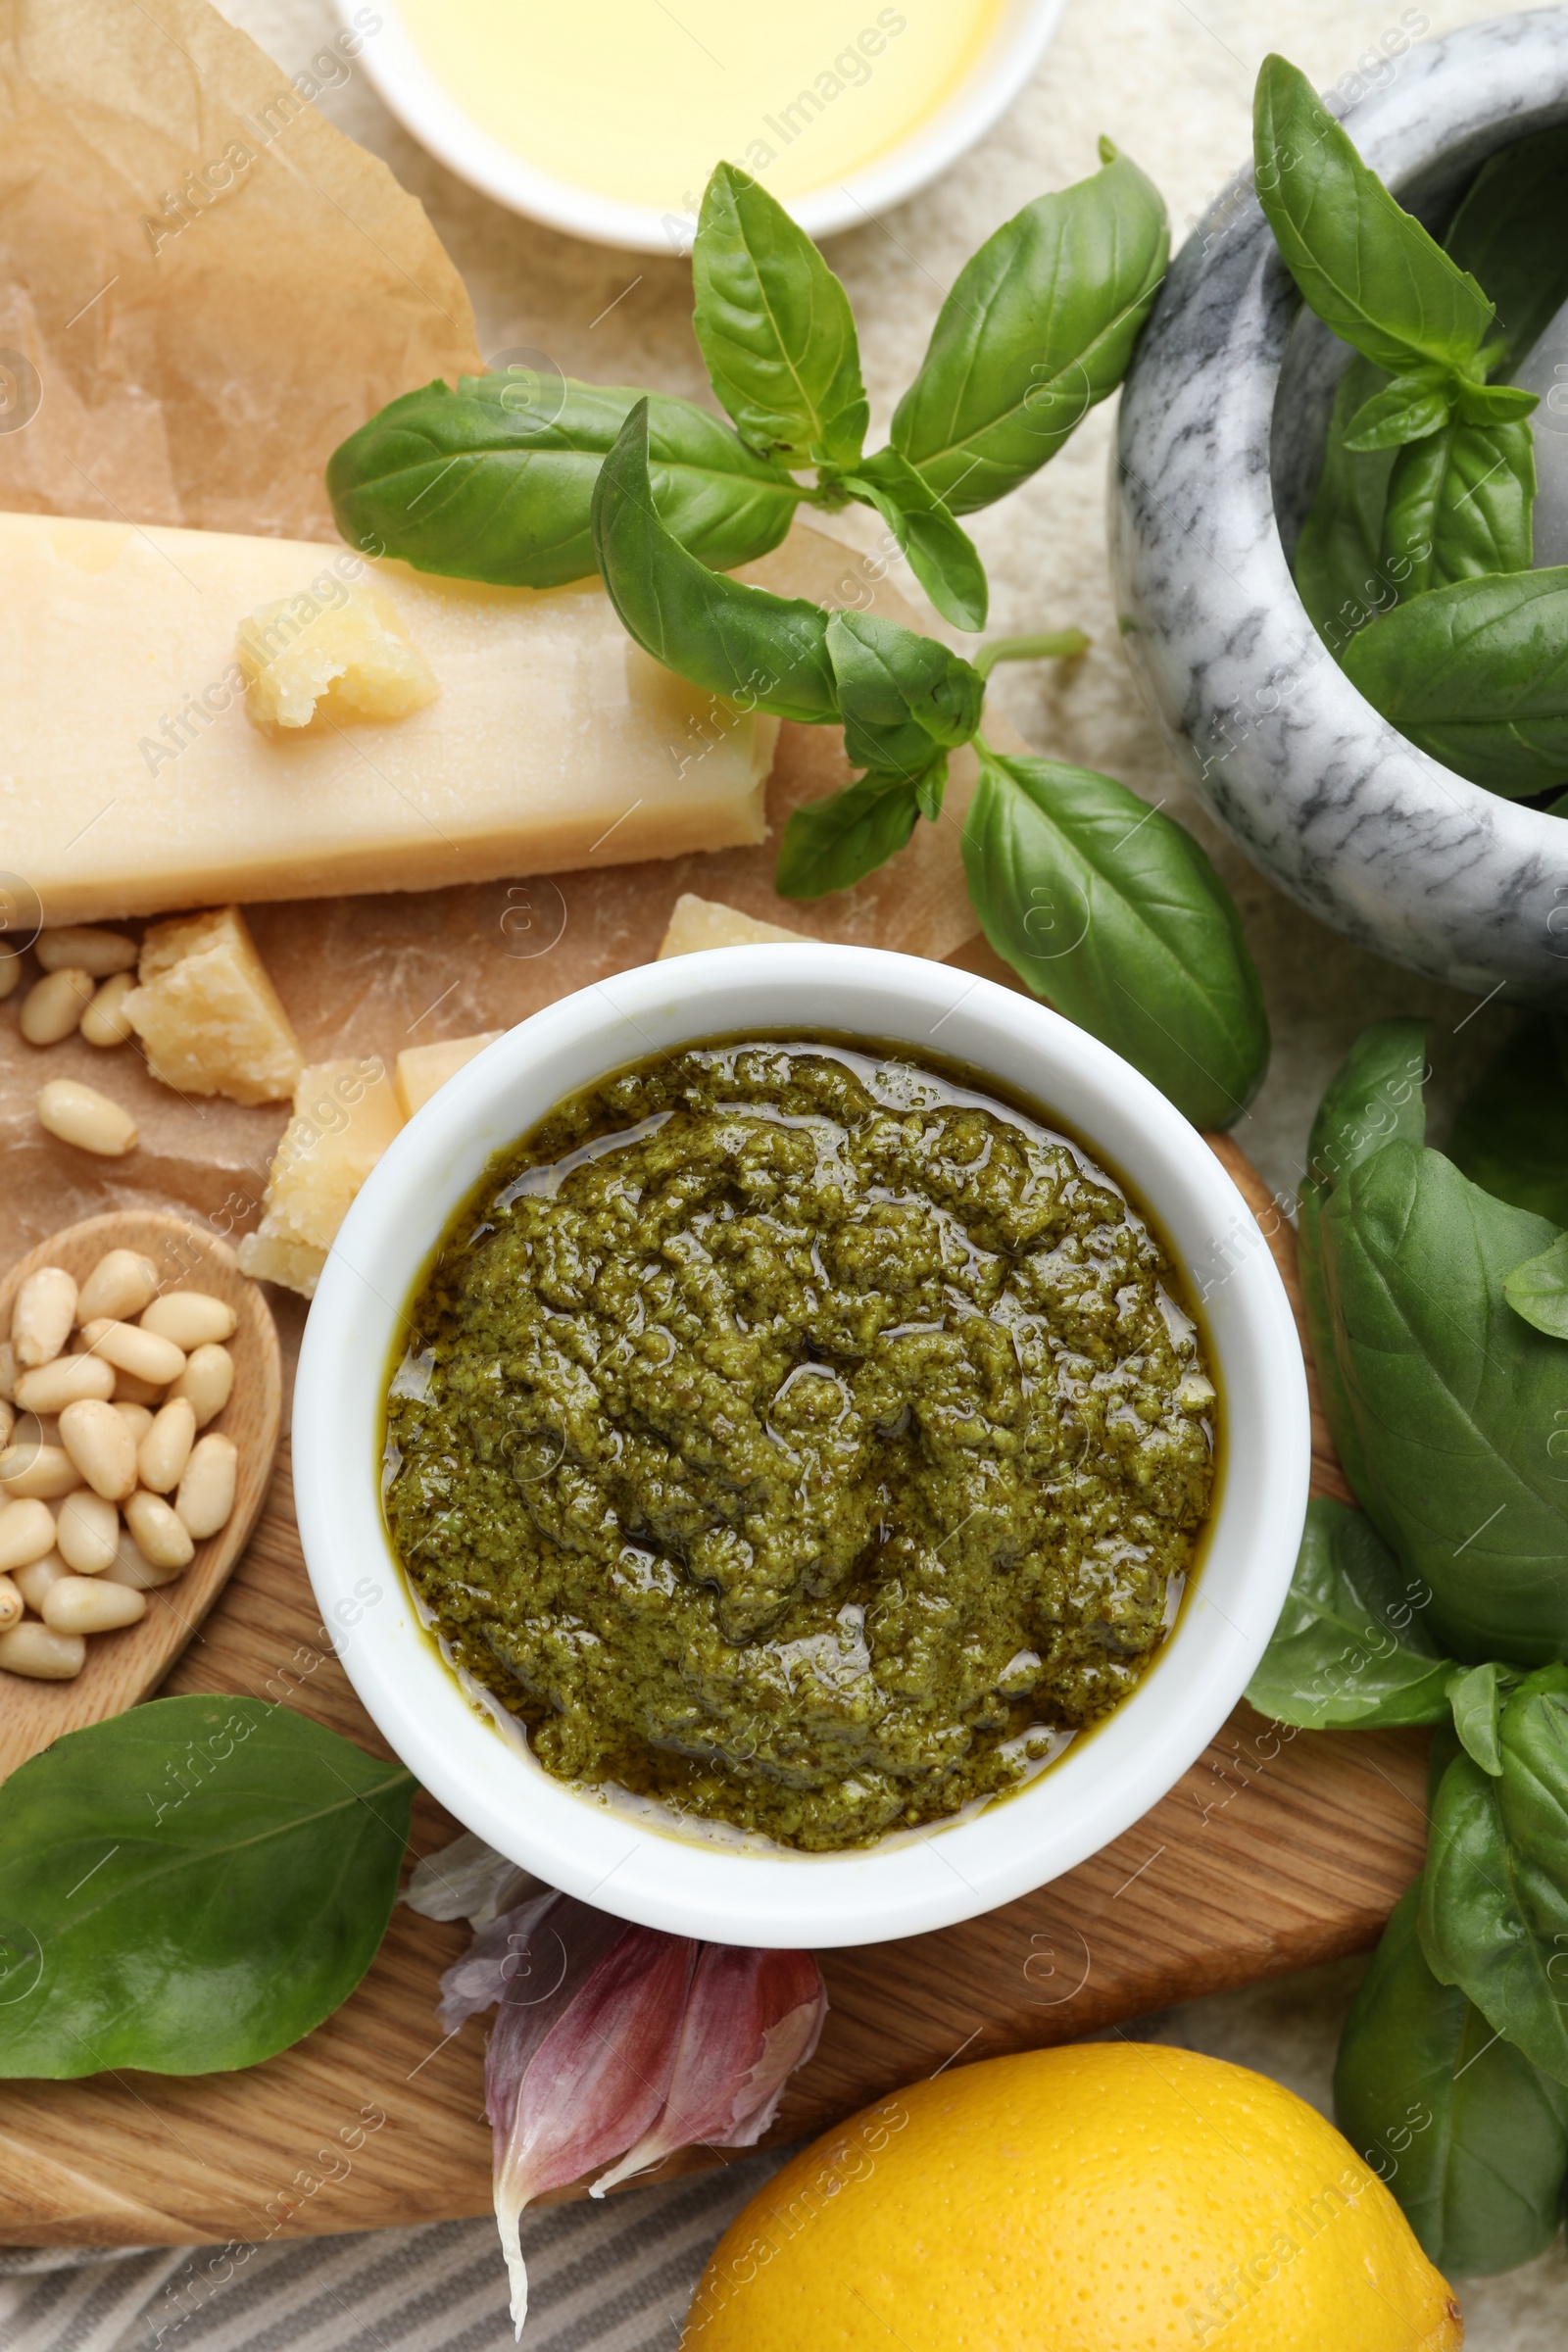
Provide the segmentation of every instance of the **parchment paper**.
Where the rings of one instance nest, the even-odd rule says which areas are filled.
[[[480,366],[468,296],[418,204],[399,188],[386,167],[330,125],[251,39],[201,0],[0,0],[0,508],[331,539],[321,467],[334,445],[399,390]]]
[[[419,208],[383,166],[325,122],[253,44],[201,0],[0,0],[0,337],[16,405],[0,418],[0,506],[280,534],[331,535],[320,471],[335,442],[401,389],[479,366],[466,293]],[[821,936],[944,957],[975,933],[956,843],[974,764],[960,754],[942,823],[921,823],[907,852],[855,891],[807,906],[776,900],[769,876],[788,809],[849,780],[837,731],[785,726],[768,800],[772,839],[764,848],[468,889],[259,906],[251,926],[310,1059],[376,1053],[510,1025],[575,987],[653,957],[677,895],[686,889]],[[27,1047],[16,1028],[22,987],[0,1008],[0,1254],[7,1256],[104,1205],[183,1202],[227,1234],[252,1228],[284,1109],[183,1100],[149,1077],[134,1048]],[[750,574],[783,590],[917,622],[879,564],[815,531],[800,530]],[[35,1122],[36,1089],[53,1076],[79,1076],[127,1103],[140,1123],[140,1147],[123,1161],[95,1160],[47,1137]],[[213,195],[213,164],[235,144],[231,183]],[[20,848],[0,844],[0,865],[25,871]]]

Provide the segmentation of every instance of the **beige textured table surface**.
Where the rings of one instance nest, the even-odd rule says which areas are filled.
[[[1097,134],[1106,131],[1157,180],[1170,207],[1175,241],[1249,148],[1250,92],[1261,56],[1278,48],[1326,87],[1348,74],[1387,30],[1427,22],[1436,33],[1497,11],[1448,0],[1408,11],[1386,0],[1069,0],[1062,26],[1031,87],[979,149],[916,200],[828,247],[858,311],[876,437],[918,361],[937,306],[967,253],[1028,198],[1093,171]],[[507,214],[450,175],[393,122],[359,70],[320,103],[334,122],[383,157],[424,206],[470,288],[487,356],[543,349],[568,373],[707,395],[690,322],[690,271],[680,261],[589,247]],[[1111,409],[1098,411],[1055,464],[1004,505],[970,519],[993,580],[993,626],[1004,632],[1079,622],[1095,644],[1066,680],[1036,669],[1003,672],[998,690],[1016,725],[1043,751],[1108,770],[1191,822],[1195,811],[1137,698],[1117,642],[1104,561],[1102,514]],[[1348,946],[1262,882],[1200,818],[1195,821],[1237,894],[1265,984],[1276,1043],[1271,1076],[1238,1137],[1273,1186],[1293,1191],[1313,1107],[1331,1070],[1361,1024],[1392,1011],[1432,1013],[1438,1126],[1466,1069],[1498,1034],[1498,1014],[1406,975]],[[1354,1964],[1192,2005],[1152,2024],[1155,2033],[1269,2071],[1326,2107],[1334,2041],[1358,1967]],[[1568,2332],[1568,2262],[1557,2251],[1524,2272],[1463,2288],[1470,2352],[1558,2352]],[[220,0],[290,74],[305,69],[337,27],[328,0]]]

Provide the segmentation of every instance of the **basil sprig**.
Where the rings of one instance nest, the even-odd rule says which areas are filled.
[[[1515,367],[1568,294],[1568,140],[1556,129],[1503,151],[1482,171],[1449,227],[1446,250],[1392,196],[1294,66],[1271,56],[1259,74],[1254,107],[1255,186],[1281,254],[1308,306],[1357,354],[1343,377],[1330,420],[1322,477],[1297,552],[1297,582],[1311,619],[1362,693],[1417,746],[1504,797],[1529,796],[1568,781],[1568,608],[1554,592],[1568,575],[1533,574],[1534,395],[1494,378]]]
[[[966,874],[981,927],[1029,985],[1133,1060],[1197,1122],[1229,1125],[1259,1085],[1269,1046],[1259,985],[1230,899],[1203,852],[1183,830],[1106,777],[1046,760],[1001,759],[979,739],[985,675],[996,659],[1072,658],[1088,643],[1077,630],[998,642],[974,664],[940,643],[871,613],[834,613],[723,576],[725,569],[778,542],[798,505],[864,504],[878,514],[941,614],[970,632],[988,617],[986,571],[956,518],[1033,474],[1120,379],[1168,258],[1164,206],[1143,172],[1102,143],[1102,168],[1088,180],[1023,208],[966,266],[939,317],[918,377],[896,412],[890,447],[864,452],[868,412],[854,320],[844,287],[779,203],[736,166],[719,165],[707,187],[694,252],[695,328],[712,387],[735,429],[680,401],[544,379],[469,378],[396,401],[337,451],[327,475],[340,527],[351,540],[430,570],[543,587],[598,569],[626,631],[656,660],[737,710],[842,728],[853,783],[790,816],[775,876],[781,894],[805,899],[851,887],[905,847],[919,820],[942,821],[951,752],[974,741],[982,772],[961,832]]]
[[[373,1959],[388,1922],[408,1834],[413,1776],[296,1713],[253,1698],[187,1696],[146,1702],[111,1720],[68,1735],[11,1775],[0,1811],[0,1918],[6,1925],[7,1969],[0,1986],[0,2077],[73,2078],[120,2068],[185,2075],[248,2067],[296,2042],[344,2002]]]
[[[1457,1986],[1531,2062],[1560,2084],[1568,2084],[1568,1666],[1553,1662],[1521,1681],[1501,1706],[1496,1735],[1497,1763],[1491,1770],[1467,1752],[1449,1761],[1435,1794],[1420,1914],[1421,1939],[1428,1963],[1441,1982]]]
[[[1335,2082],[1340,2125],[1399,2200],[1432,2260],[1469,2271],[1502,2270],[1541,2251],[1556,2229],[1568,2167],[1568,1608],[1562,1569],[1568,1530],[1568,1231],[1532,1208],[1543,1200],[1568,1215],[1568,1093],[1555,1021],[1536,1015],[1496,1054],[1457,1123],[1454,1152],[1510,1192],[1499,1199],[1424,1144],[1424,1022],[1383,1021],[1364,1033],[1330,1085],[1313,1128],[1299,1216],[1303,1282],[1330,1427],[1362,1510],[1314,1500],[1286,1607],[1248,1691],[1253,1705],[1303,1729],[1433,1724],[1427,1867],[1395,1912],[1345,2029]]]
[[[1351,2143],[1396,2195],[1428,2258],[1447,2274],[1491,2274],[1528,2262],[1544,2251],[1557,2230],[1568,2162],[1568,2093],[1496,2031],[1460,1988],[1440,1982],[1427,1963],[1418,1932],[1420,1882],[1396,1905],[1346,2022],[1334,2077],[1335,2119]]]

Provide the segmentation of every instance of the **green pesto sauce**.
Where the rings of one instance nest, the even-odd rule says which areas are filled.
[[[1008,1788],[1130,1691],[1169,1626],[1213,1492],[1216,1406],[1199,1334],[1151,1227],[1082,1149],[936,1063],[816,1041],[718,1042],[638,1064],[565,1103],[493,1164],[448,1232],[410,1311],[414,1337],[388,1396],[385,1509],[393,1543],[450,1657],[525,1723],[540,1762],[564,1781],[620,1787],[809,1851],[858,1845]]]

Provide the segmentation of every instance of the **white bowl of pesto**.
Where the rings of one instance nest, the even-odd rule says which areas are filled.
[[[1140,1818],[1200,1754],[1242,1695],[1287,1594],[1308,1494],[1309,1424],[1301,1351],[1284,1289],[1253,1217],[1204,1141],[1152,1086],[1089,1035],[1021,995],[939,963],[868,950],[811,944],[715,950],[639,968],[579,992],[528,1019],[457,1074],[396,1139],[353,1204],[321,1278],[302,1348],[294,1405],[294,1488],[304,1551],[323,1623],[345,1627],[339,1652],[355,1689],[387,1740],[458,1821],[548,1883],[636,1922],[711,1940],[798,1948],[873,1942],[948,1926],[1024,1894],[1085,1859]],[[613,1074],[700,1044],[745,1037],[896,1049],[953,1065],[1073,1143],[1144,1211],[1196,1313],[1200,1346],[1218,1388],[1216,1474],[1196,1568],[1170,1629],[1114,1708],[1010,1792],[841,1850],[809,1851],[545,1769],[518,1724],[455,1669],[399,1559],[382,1502],[389,1390],[436,1247],[489,1169],[561,1105]]]
[[[1064,0],[796,0],[784,11],[726,0],[682,0],[678,10],[641,0],[581,0],[576,8],[518,7],[514,0],[380,0],[373,32],[358,0],[337,0],[344,26],[362,36],[365,67],[384,102],[420,143],[461,177],[508,208],[596,243],[664,254],[690,251],[702,190],[719,159],[740,163],[773,192],[815,239],[858,225],[924,187],[984,134],[1027,82],[1057,24]]]

